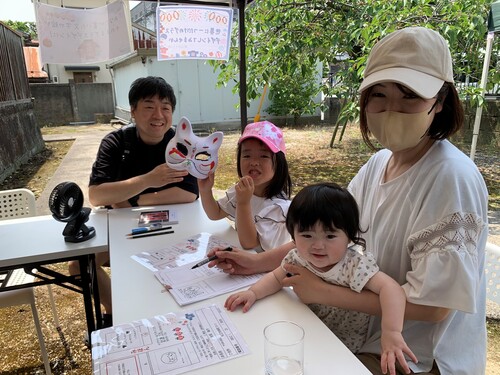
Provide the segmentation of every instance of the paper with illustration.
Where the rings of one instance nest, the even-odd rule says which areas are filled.
[[[213,297],[252,285],[262,277],[262,274],[250,275],[233,275],[227,274],[215,267],[209,269],[207,265],[193,269],[191,268],[196,262],[172,269],[166,269],[156,272],[155,275],[160,282],[165,286],[170,288],[169,291],[176,301],[181,306],[196,302]]]
[[[205,257],[208,251],[216,247],[226,248],[227,247],[235,247],[234,245],[220,238],[209,233],[204,232],[193,236],[173,245],[168,246],[158,250],[142,252],[132,256],[133,259],[154,272],[165,269],[178,267],[186,264],[199,261]]]
[[[92,332],[92,351],[93,375],[160,375],[165,374],[172,375],[185,373],[203,367],[249,354],[249,350],[245,342],[230,320],[222,307],[216,305],[212,305],[189,312],[180,312],[157,316],[111,327]]]

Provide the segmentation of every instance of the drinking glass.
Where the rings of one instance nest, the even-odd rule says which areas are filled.
[[[294,322],[288,321],[277,321],[266,326],[264,330],[264,336],[265,342],[264,347],[266,375],[303,375],[304,359],[304,337],[305,333],[303,328]]]

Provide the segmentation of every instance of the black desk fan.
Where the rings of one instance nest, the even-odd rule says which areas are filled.
[[[91,209],[87,207],[83,207],[84,196],[80,188],[76,183],[70,182],[62,182],[55,187],[52,191],[49,198],[49,207],[53,217],[58,221],[67,223],[62,233],[66,242],[71,242],[75,243],[85,241],[94,237],[96,233],[94,227],[86,226],[84,223],[88,221]]]

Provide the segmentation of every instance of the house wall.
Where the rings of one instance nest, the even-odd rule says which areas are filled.
[[[86,83],[84,84],[78,84],[74,85],[77,105],[77,110],[78,116],[75,116],[75,120],[81,122],[97,122],[96,115],[103,114],[113,114],[113,104],[112,85],[107,83],[92,83],[90,84]]]
[[[37,122],[40,126],[55,126],[73,124],[85,122],[91,123],[96,122],[96,117],[106,113],[112,119],[113,109],[113,95],[111,83],[89,83],[77,84],[71,83],[69,84],[30,84],[32,95],[34,99],[34,111]]]
[[[47,72],[52,83],[69,83],[69,80],[74,80],[73,71],[65,71],[65,65],[57,64],[45,64],[45,69]],[[95,71],[91,71],[93,76],[93,82],[100,83],[111,83],[112,79],[111,75],[109,71],[106,67],[106,63],[96,63],[91,66],[98,66],[99,70]],[[80,71],[84,71],[86,72],[91,70],[78,70]]]
[[[156,51],[141,51],[121,62],[116,63],[111,66],[116,99],[115,115],[125,120],[130,120],[130,108],[128,102],[128,92],[131,84],[137,77],[160,76],[173,86],[177,100],[177,104],[173,119],[174,125],[185,115],[197,129],[203,128],[210,129],[215,127],[219,128],[223,126],[236,128],[240,126],[239,94],[231,92],[236,84],[230,84],[224,87],[217,87],[217,72],[213,72],[213,67],[203,60],[185,60],[157,61],[156,55],[151,53]],[[261,120],[280,120],[264,111],[270,104],[267,94],[260,113]],[[252,121],[257,114],[260,98],[252,101],[248,110],[248,120]],[[318,109],[312,117],[318,118],[321,114]],[[307,119],[311,116],[303,116]],[[322,78],[318,74],[318,79]]]
[[[66,125],[74,120],[72,103],[71,98],[71,92],[69,84],[41,84],[35,83],[30,85],[34,102],[35,117],[40,126],[53,126]]]
[[[177,100],[177,104],[173,119],[174,124],[178,122],[182,116],[186,116],[193,123],[235,121],[239,121],[239,110],[235,107],[239,102],[239,97],[231,92],[232,87],[216,88],[216,77],[212,67],[200,60],[157,61],[156,56],[150,56],[144,57],[144,64],[140,56],[136,56],[113,67],[113,71],[117,116],[128,120],[130,108],[128,101],[128,92],[131,84],[136,78],[150,76],[162,76],[173,88]]]

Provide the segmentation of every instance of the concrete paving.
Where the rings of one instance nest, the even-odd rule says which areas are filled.
[[[75,140],[53,176],[49,181],[45,189],[37,200],[36,205],[37,213],[41,215],[51,214],[48,204],[49,197],[52,191],[59,183],[67,181],[74,182],[81,188],[84,195],[84,206],[90,207],[90,203],[88,199],[88,186],[89,178],[92,166],[95,159],[100,142],[105,135],[114,130],[110,125],[108,128],[104,127],[89,129],[73,133],[50,135],[43,135],[44,142],[68,140]]]

